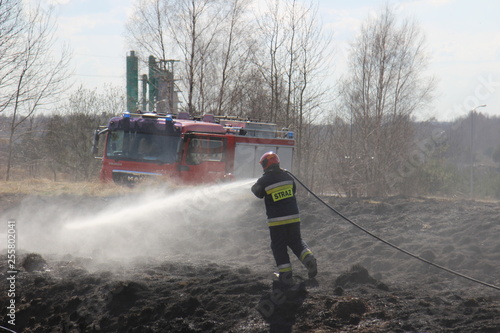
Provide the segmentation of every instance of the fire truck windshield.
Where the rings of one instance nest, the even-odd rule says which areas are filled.
[[[177,161],[180,144],[181,140],[179,136],[175,136],[126,131],[122,130],[116,130],[108,133],[108,137],[106,151],[106,157],[111,159],[120,160],[126,160],[170,164]]]

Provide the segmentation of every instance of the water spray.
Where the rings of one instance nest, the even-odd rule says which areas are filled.
[[[140,194],[112,198],[97,207],[83,205],[74,207],[65,203],[56,202],[52,205],[45,204],[34,213],[28,210],[23,213],[29,224],[21,224],[29,228],[22,232],[22,242],[27,245],[30,251],[41,252],[58,255],[70,254],[74,256],[92,257],[96,262],[114,258],[119,259],[153,255],[189,254],[193,250],[215,241],[214,230],[226,230],[230,223],[246,212],[246,206],[251,203],[248,187],[254,180],[245,180],[209,185],[178,188],[151,188]]]
[[[121,225],[133,223],[143,216],[160,214],[166,210],[171,209],[185,209],[185,206],[196,206],[197,210],[204,209],[203,205],[207,207],[223,200],[222,198],[230,198],[238,192],[238,190],[252,183],[254,180],[243,180],[208,186],[200,186],[185,188],[170,193],[158,192],[150,192],[130,203],[124,204],[120,202],[114,204],[110,207],[96,215],[73,221],[65,225],[66,229],[73,230],[96,227],[104,225]]]

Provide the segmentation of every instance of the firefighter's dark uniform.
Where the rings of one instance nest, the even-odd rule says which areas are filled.
[[[299,211],[295,195],[296,191],[296,186],[292,177],[277,165],[266,170],[262,177],[258,179],[251,189],[254,194],[259,198],[264,198],[265,202],[267,217],[271,240],[271,246],[276,263],[280,274],[280,278],[287,275],[291,277],[291,273],[292,269],[287,249],[288,246],[298,258],[306,265],[306,258],[314,258],[311,251],[305,242],[302,240],[300,228],[300,218]]]

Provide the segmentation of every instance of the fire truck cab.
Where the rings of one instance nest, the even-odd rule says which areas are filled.
[[[198,118],[192,118],[186,113],[180,113],[176,116],[147,113],[143,114],[134,114],[126,112],[122,116],[112,118],[104,129],[95,131],[94,152],[96,153],[99,136],[105,135],[105,140],[100,179],[104,182],[112,181],[123,184],[132,184],[148,178],[163,177],[175,182],[186,184],[208,183],[234,179],[255,178],[262,174],[262,169],[258,163],[261,156],[268,151],[274,151],[280,156],[281,166],[291,171],[295,144],[292,131],[277,131],[276,124],[239,119],[235,117],[220,117],[208,115]]]

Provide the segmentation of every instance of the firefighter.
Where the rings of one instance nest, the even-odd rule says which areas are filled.
[[[317,273],[317,262],[311,250],[301,236],[300,221],[299,211],[295,195],[296,191],[296,187],[294,179],[284,170],[280,168],[280,161],[278,155],[271,151],[264,154],[260,160],[264,173],[251,188],[252,192],[260,199],[264,198],[266,208],[267,220],[270,232],[271,243],[271,247],[279,272],[279,280],[286,285],[293,285],[293,279],[292,268],[288,251],[288,246],[307,269],[309,278],[315,277]]]

